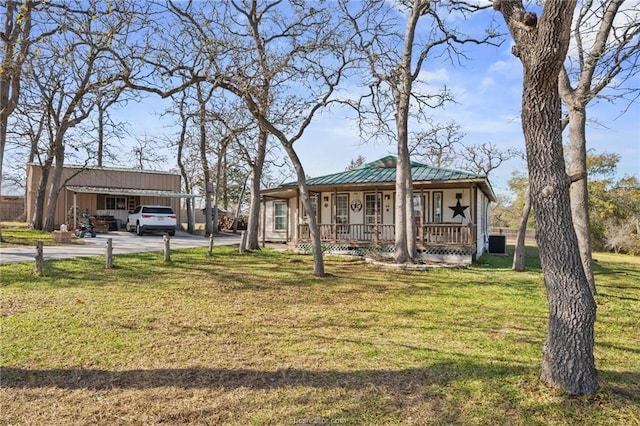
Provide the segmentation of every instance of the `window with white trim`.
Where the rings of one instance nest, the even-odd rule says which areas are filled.
[[[376,223],[380,224],[382,223],[381,216],[381,193],[369,193],[365,195],[365,224],[372,225]]]
[[[443,192],[433,192],[433,222],[437,223],[441,223],[443,220],[443,208],[442,204]]]
[[[341,224],[349,224],[349,209],[348,194],[338,194],[336,200],[336,223]]]
[[[273,216],[274,230],[277,231],[285,231],[287,222],[287,203],[283,201],[273,201],[273,212],[274,218]]]
[[[347,226],[349,222],[349,198],[348,194],[336,194],[336,222],[338,225],[337,232],[343,234],[349,232],[349,227]]]

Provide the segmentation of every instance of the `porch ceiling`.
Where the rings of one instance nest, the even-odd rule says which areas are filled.
[[[195,198],[200,197],[200,195],[190,194],[164,190],[146,190],[130,188],[116,188],[104,187],[82,186],[67,186],[66,189],[73,192],[80,193],[87,193],[98,194],[115,195],[138,196],[150,196],[174,198]]]

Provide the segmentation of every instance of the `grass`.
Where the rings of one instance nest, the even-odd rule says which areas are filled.
[[[2,228],[2,241],[0,241],[0,247],[7,248],[5,247],[35,246],[38,241],[42,241],[44,246],[59,245],[64,245],[61,243],[57,243],[53,241],[53,233],[49,232],[36,230],[29,228],[27,223],[7,222],[3,222],[0,225]],[[71,243],[74,244],[84,244],[83,240],[79,238],[72,238]]]
[[[594,397],[568,397],[543,385],[539,379],[541,350],[546,328],[546,301],[535,249],[529,249],[529,272],[518,274],[510,271],[510,257],[484,256],[472,268],[415,272],[379,269],[351,260],[327,257],[328,278],[312,278],[310,257],[270,251],[241,255],[230,247],[216,247],[212,258],[206,257],[206,249],[175,250],[170,263],[164,263],[160,252],[116,257],[114,270],[105,271],[100,257],[46,262],[44,277],[33,277],[31,264],[0,265],[2,330],[2,369],[0,379],[0,424],[289,424],[315,421],[336,424],[432,424],[601,425],[640,424],[640,352],[639,305],[640,259],[623,256],[597,254],[596,277],[600,292],[595,354],[602,387]]]

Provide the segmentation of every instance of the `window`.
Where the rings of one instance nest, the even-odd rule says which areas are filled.
[[[106,196],[105,199],[105,205],[107,210],[126,210],[127,208],[127,202],[126,197],[110,196]]]
[[[336,223],[341,224],[349,224],[348,215],[349,209],[348,194],[338,194],[336,200]]]
[[[433,195],[433,221],[437,223],[441,223],[443,221],[442,202],[442,196],[443,196],[442,192],[434,192]]]
[[[173,215],[174,213],[172,208],[170,207],[156,206],[144,206],[142,207],[142,211],[143,213],[156,214],[160,214]]]
[[[370,193],[365,195],[365,224],[372,225],[376,223],[381,224],[381,193]]]
[[[336,222],[339,226],[337,228],[337,232],[343,234],[349,232],[349,227],[345,225],[349,224],[349,207],[348,194],[338,194],[336,197]]]
[[[287,214],[287,206],[286,202],[282,201],[276,201],[273,203],[274,221],[274,231],[282,231],[286,230]]]

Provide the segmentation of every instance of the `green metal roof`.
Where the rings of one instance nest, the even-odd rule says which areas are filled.
[[[312,191],[326,190],[331,187],[336,188],[340,185],[343,190],[349,190],[351,185],[355,188],[372,188],[391,187],[395,184],[397,160],[396,156],[387,156],[354,169],[338,173],[307,179],[306,183]],[[496,197],[486,176],[463,171],[434,167],[411,161],[412,177],[413,183],[428,187],[440,188],[447,187],[456,187],[463,184],[475,183],[486,194],[490,201],[495,201]],[[286,199],[296,195],[297,182],[288,182],[278,187],[262,190],[261,193],[268,197]]]
[[[396,170],[397,158],[394,156],[388,156],[348,171],[307,179],[307,185],[329,185],[348,184],[371,183],[395,182],[396,178]],[[484,176],[466,172],[434,167],[415,162],[411,162],[412,176],[413,182],[424,181],[442,181],[485,178]],[[295,183],[291,183],[287,185],[295,185]]]

